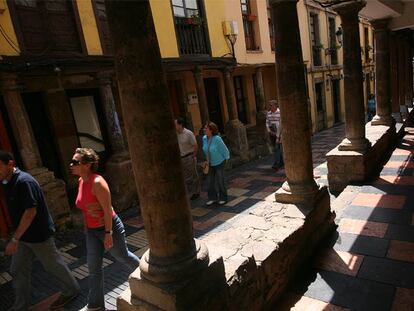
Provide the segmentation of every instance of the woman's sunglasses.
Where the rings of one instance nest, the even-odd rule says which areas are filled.
[[[80,160],[72,159],[69,164],[71,165],[69,166],[76,166],[82,164],[82,162]]]

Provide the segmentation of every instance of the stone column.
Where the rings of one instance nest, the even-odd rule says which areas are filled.
[[[390,45],[391,71],[390,75],[391,81],[390,80],[391,90],[392,112],[392,116],[396,122],[402,122],[402,118],[400,110],[399,99],[399,94],[398,71],[398,56],[397,41],[398,39],[395,33],[396,32],[392,32],[390,38]]]
[[[10,120],[14,135],[23,163],[24,168],[27,170],[31,170],[37,168],[42,167],[42,163],[37,145],[32,130],[31,125],[20,94],[21,85],[19,85],[17,76],[11,74],[2,77],[2,90],[5,104]]]
[[[287,181],[276,193],[276,201],[283,203],[313,204],[319,188],[313,177],[313,171],[311,147],[311,141],[307,105],[307,96],[305,78],[303,71],[303,61],[300,37],[298,17],[296,7],[298,1],[284,0],[272,0],[271,4],[272,14],[274,22],[276,47],[275,53],[277,57],[276,66],[276,75],[278,98],[281,113],[282,131],[282,141],[284,152],[285,169]]]
[[[366,1],[355,1],[336,5],[331,8],[341,16],[343,35],[343,60],[345,105],[346,137],[337,148],[341,151],[354,151],[363,152],[371,145],[365,136],[365,115],[363,89],[363,75],[362,71],[358,13],[365,5]]]
[[[389,19],[384,19],[371,22],[375,30],[375,51],[376,55],[375,60],[375,77],[376,115],[371,122],[371,125],[383,125],[390,126],[393,122],[391,115],[392,110],[390,92],[390,56],[389,33],[388,27]]]
[[[105,116],[106,125],[108,137],[113,154],[118,154],[126,152],[125,147],[124,140],[121,128],[119,121],[118,114],[116,110],[114,98],[111,85],[112,85],[112,73],[108,72],[99,72],[97,76],[98,81],[99,85],[99,91],[101,99],[102,106]]]
[[[39,183],[45,195],[49,209],[54,219],[59,223],[66,221],[70,213],[70,209],[67,196],[65,183],[61,180],[55,178],[54,173],[43,166],[37,144],[33,134],[32,128],[20,93],[21,86],[19,84],[17,75],[13,74],[9,74],[1,76],[1,86],[5,104],[12,128],[14,137],[23,163],[23,169],[29,172]]]
[[[202,71],[201,67],[196,67],[193,73],[196,87],[198,99],[198,102],[200,113],[202,125],[204,125],[209,119],[209,113],[207,100]]]
[[[406,69],[405,67],[406,63],[404,59],[405,58],[404,33],[402,30],[397,33],[397,59],[398,89],[398,94],[400,110],[401,114],[403,118],[407,117],[408,113],[406,102]]]
[[[137,198],[137,194],[130,156],[125,146],[123,134],[119,121],[118,114],[116,110],[114,96],[112,90],[112,72],[105,71],[97,73],[102,110],[104,111],[107,134],[112,152],[112,153],[105,165],[105,175],[111,190],[113,206],[118,212],[130,207]]]
[[[413,106],[413,71],[412,60],[411,43],[413,39],[413,35],[411,30],[407,30],[405,33],[404,42],[404,58],[405,80],[406,84],[405,91],[405,105],[408,107],[412,108]]]
[[[248,144],[246,128],[240,121],[238,118],[238,113],[236,100],[232,74],[233,68],[228,66],[222,70],[223,74],[227,106],[228,110],[229,120],[225,126],[225,132],[228,139],[229,147],[232,153],[232,154],[240,156],[243,161],[248,160],[249,157],[248,152],[249,148]]]
[[[140,207],[149,244],[149,248],[142,257],[139,268],[129,277],[130,291],[126,291],[118,300],[117,306],[119,310],[189,310],[203,299],[206,287],[211,289],[212,285],[204,278],[204,272],[213,277],[214,271],[210,271],[208,251],[204,244],[194,239],[190,209],[183,178],[178,143],[168,95],[168,88],[164,72],[149,1],[108,1],[106,5],[108,19],[114,45],[114,59],[121,99],[121,105],[133,170],[140,199]]]
[[[267,115],[266,108],[265,97],[263,81],[263,68],[261,67],[257,67],[256,70],[256,76],[255,74],[256,80],[257,93],[256,100],[258,101],[256,107],[257,105],[256,120],[256,127],[258,130],[259,137],[263,140],[267,139],[266,138],[266,124],[265,126],[266,118],[266,113]]]

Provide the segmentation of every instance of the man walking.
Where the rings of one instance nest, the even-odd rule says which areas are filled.
[[[274,162],[271,168],[278,170],[284,166],[283,155],[283,148],[281,139],[282,129],[281,119],[280,115],[280,111],[276,100],[269,100],[270,109],[267,114],[266,119],[266,127],[269,137],[271,143],[274,148]]]
[[[51,306],[51,310],[61,308],[78,295],[79,285],[70,272],[62,257],[58,252],[52,235],[55,231],[54,224],[47,207],[44,195],[37,181],[29,174],[15,167],[13,156],[7,152],[0,149],[0,177],[5,189],[7,205],[14,230],[14,237],[7,243],[5,251],[6,255],[13,255],[10,270],[13,277],[13,283],[16,298],[13,307],[9,310],[16,311],[27,310],[30,304],[31,290],[31,271],[33,258],[37,258],[42,264],[45,270],[57,278],[62,283],[62,292],[60,296]]]
[[[194,133],[184,127],[184,120],[181,118],[177,118],[175,121],[177,135],[180,152],[184,178],[185,183],[187,192],[191,199],[192,200],[197,199],[200,194],[200,183],[196,168],[196,157],[198,149],[197,143]]]

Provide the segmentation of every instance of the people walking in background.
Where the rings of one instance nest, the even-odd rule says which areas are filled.
[[[61,308],[75,298],[78,294],[80,289],[78,284],[72,275],[56,247],[53,236],[55,230],[55,226],[48,209],[44,195],[38,182],[29,174],[16,167],[13,156],[7,152],[0,149],[0,177],[5,189],[8,211],[15,231],[11,241],[6,245],[5,254],[12,255],[10,271],[13,277],[13,285],[15,292],[15,301],[10,311],[26,311],[30,305],[31,293],[31,283],[32,263],[35,258],[39,260],[46,271],[58,279],[62,285],[62,292],[58,299],[51,304],[51,310]]]
[[[110,190],[107,183],[103,177],[95,173],[98,166],[99,157],[92,149],[84,148],[77,148],[70,163],[70,167],[72,174],[79,176],[79,181],[78,194],[76,200],[76,206],[83,211],[86,235],[87,261],[89,272],[89,290],[87,310],[105,310],[104,292],[103,271],[102,265],[104,252],[107,251],[119,261],[123,263],[132,270],[136,269],[139,264],[139,258],[129,251],[125,239],[125,231],[124,226],[121,220],[117,215],[112,207]]]
[[[280,112],[277,101],[275,100],[269,100],[269,107],[271,109],[267,112],[266,119],[266,127],[270,142],[273,147],[274,151],[274,162],[272,168],[277,170],[284,167],[283,152],[283,148],[281,139],[282,131],[282,125],[281,121]]]
[[[208,200],[206,205],[209,206],[217,202],[221,205],[227,204],[227,190],[224,179],[224,169],[225,163],[230,157],[229,151],[219,134],[218,128],[216,124],[212,122],[207,122],[205,129],[205,134],[203,137],[203,148],[209,167],[208,176],[209,180],[208,185]]]
[[[197,156],[198,147],[197,142],[195,136],[193,132],[184,127],[184,121],[182,118],[178,118],[175,120],[175,124],[180,152],[182,168],[183,168],[183,175],[186,187],[187,193],[191,200],[197,199],[200,194],[200,183],[196,168],[197,160],[196,156]]]
[[[376,114],[376,105],[375,98],[374,94],[369,94],[368,98],[367,107],[368,122],[371,121]]]

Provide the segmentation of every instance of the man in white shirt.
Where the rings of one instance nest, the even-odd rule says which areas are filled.
[[[274,148],[274,163],[271,168],[278,170],[284,166],[283,155],[283,150],[281,138],[282,130],[282,126],[281,122],[280,111],[278,107],[278,104],[276,100],[270,100],[269,103],[270,109],[267,114],[266,119],[266,127],[269,137],[270,141]]]
[[[196,139],[194,133],[184,127],[184,120],[181,118],[176,118],[175,123],[179,147],[180,151],[181,161],[183,169],[183,174],[187,192],[191,199],[191,200],[198,199],[200,192],[200,183],[196,168],[196,157],[198,148]]]

